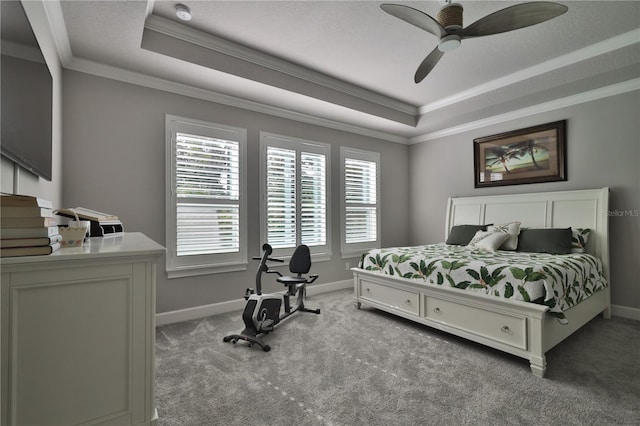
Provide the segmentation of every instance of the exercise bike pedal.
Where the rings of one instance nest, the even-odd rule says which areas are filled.
[[[274,330],[274,328],[277,323],[275,320],[271,319],[265,319],[265,320],[261,322],[260,329],[261,331],[265,331],[269,332]]]

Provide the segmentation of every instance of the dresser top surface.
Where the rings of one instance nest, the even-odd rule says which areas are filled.
[[[34,263],[51,262],[118,257],[145,256],[158,257],[165,253],[165,248],[141,233],[135,232],[127,232],[119,235],[106,237],[97,237],[91,238],[80,247],[63,247],[48,255],[38,256],[10,257],[0,259],[0,264],[4,266]]]

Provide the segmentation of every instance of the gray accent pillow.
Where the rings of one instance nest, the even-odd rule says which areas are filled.
[[[475,235],[477,231],[486,231],[488,225],[456,225],[451,228],[447,239],[445,244],[456,245],[468,245],[469,243]]]
[[[553,254],[566,254],[571,253],[572,239],[572,228],[541,228],[539,229],[521,229],[518,239],[518,246],[517,251],[524,252],[548,253]]]

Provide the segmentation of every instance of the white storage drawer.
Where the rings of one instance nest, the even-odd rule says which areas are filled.
[[[359,294],[360,298],[382,304],[397,310],[403,311],[415,315],[419,315],[419,296],[418,292],[413,292],[381,285],[369,281],[363,280],[359,284]]]
[[[475,307],[432,297],[425,297],[426,301],[425,317],[475,334],[479,336],[521,349],[527,350],[526,318],[486,310],[479,307]]]

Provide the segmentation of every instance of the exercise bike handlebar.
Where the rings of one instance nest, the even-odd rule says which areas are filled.
[[[262,294],[261,287],[261,277],[263,272],[270,273],[274,273],[282,276],[281,272],[269,270],[267,263],[269,261],[284,263],[284,260],[269,257],[273,251],[272,247],[267,243],[262,246],[263,254],[261,257],[254,257],[255,260],[260,260],[256,275],[256,290],[257,294]]]
[[[268,257],[272,254],[273,250],[271,246],[267,243],[266,243],[262,245],[263,255],[259,257],[253,257],[254,260],[261,260],[261,265],[265,265],[267,261],[278,262],[283,263],[284,261],[285,260],[274,258],[273,258]]]
[[[268,261],[284,263],[284,260],[275,258],[267,258],[266,261]],[[260,260],[263,258],[261,257],[254,257],[251,259],[256,260]]]

